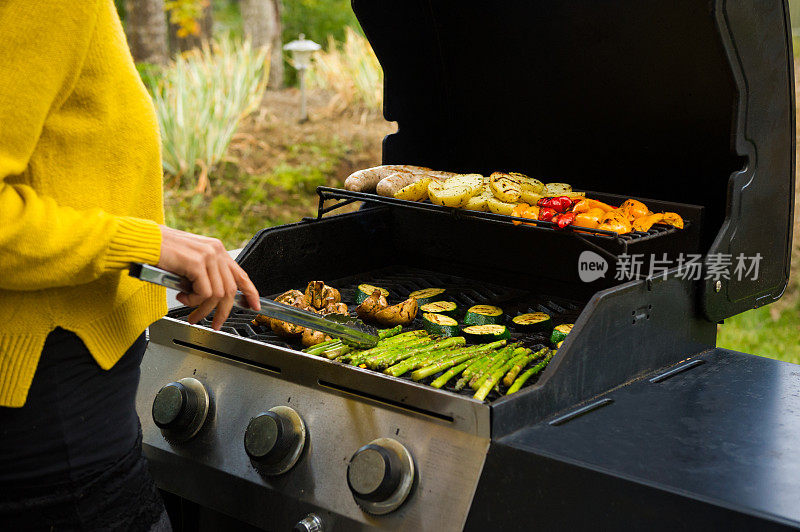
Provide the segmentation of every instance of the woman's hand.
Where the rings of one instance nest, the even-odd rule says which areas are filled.
[[[192,282],[193,294],[179,293],[176,300],[187,306],[196,307],[187,318],[189,323],[196,323],[216,308],[212,324],[213,329],[219,330],[231,311],[237,289],[243,292],[250,307],[254,310],[260,310],[259,293],[245,272],[228,254],[224,246],[218,239],[201,236],[167,227],[161,226],[162,239],[160,260],[157,267],[184,276]]]

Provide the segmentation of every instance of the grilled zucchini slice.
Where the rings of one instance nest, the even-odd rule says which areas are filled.
[[[463,321],[464,325],[475,325],[498,324],[502,323],[503,319],[503,310],[499,307],[488,305],[476,305],[469,308],[466,313]]]
[[[426,288],[412,292],[408,297],[416,299],[419,306],[421,307],[433,302],[442,300],[446,290],[443,288]]]
[[[521,331],[528,332],[535,332],[547,330],[551,325],[551,318],[548,314],[540,312],[533,313],[529,313],[516,316],[511,320],[515,328]]]
[[[552,344],[557,345],[565,340],[566,337],[571,331],[575,324],[561,324],[554,328],[550,339]]]
[[[459,331],[458,322],[452,318],[443,314],[429,313],[423,313],[423,328],[431,335],[445,337],[457,336]]]
[[[454,318],[457,312],[457,303],[450,301],[436,301],[421,306],[420,310],[424,315],[425,313],[442,314]]]
[[[375,290],[379,290],[384,297],[388,297],[389,293],[387,289],[371,285],[365,283],[358,286],[356,290],[355,300],[356,304],[360,304],[371,295]]]
[[[510,338],[510,333],[505,325],[489,324],[485,325],[476,325],[465,327],[462,332],[467,339],[468,340],[474,343],[487,343]]]

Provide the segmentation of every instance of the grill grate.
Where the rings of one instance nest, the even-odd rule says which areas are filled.
[[[583,307],[580,303],[559,298],[534,294],[524,290],[485,283],[451,275],[421,269],[401,267],[392,267],[325,282],[341,291],[343,301],[347,304],[351,314],[355,316],[355,292],[359,284],[366,283],[385,288],[389,291],[388,302],[393,303],[406,299],[411,292],[426,288],[438,287],[447,289],[447,299],[455,301],[463,311],[476,304],[489,304],[499,306],[504,310],[510,325],[510,318],[522,313],[544,312],[552,316],[555,325],[562,323],[574,323]],[[234,309],[222,327],[222,331],[269,344],[298,350],[302,348],[299,341],[289,341],[274,334],[268,327],[250,325],[256,313],[250,310]],[[536,350],[549,345],[549,336],[542,333],[520,333],[512,330],[512,341],[520,342],[526,347]],[[192,309],[185,307],[180,307],[169,311],[169,317],[185,321]],[[456,379],[452,379],[443,389],[456,393],[471,396],[475,392],[470,388],[458,391],[454,388]],[[422,329],[422,320],[416,319],[405,330]],[[213,313],[198,324],[205,327],[211,327]],[[491,401],[500,396],[493,390],[487,399]],[[527,382],[526,386],[534,383],[541,377],[541,373]],[[439,375],[434,376],[422,382],[429,382]],[[410,380],[408,374],[399,378]],[[293,287],[302,290],[306,287]],[[277,293],[268,297],[277,297]]]
[[[444,207],[427,202],[416,202],[380,196],[376,194],[350,191],[327,187],[318,187],[317,192],[319,199],[317,220],[321,218],[326,214],[357,201],[362,201],[374,204],[382,204],[397,207],[442,213],[449,213],[459,218],[475,218],[494,223],[509,224],[516,222],[524,222],[519,228],[523,230],[557,231],[567,234],[571,233],[582,236],[590,236],[625,243],[650,239],[678,232],[677,228],[667,225],[653,225],[651,229],[646,232],[636,231],[621,235],[614,232],[600,229],[571,226],[559,230],[554,222],[537,221],[535,226],[528,225],[531,220],[523,218],[497,214]],[[335,204],[325,207],[325,200],[342,200]],[[685,229],[690,225],[691,221],[685,220]]]

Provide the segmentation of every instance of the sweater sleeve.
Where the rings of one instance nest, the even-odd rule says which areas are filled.
[[[0,3],[0,144],[0,290],[31,290],[87,283],[110,271],[121,270],[134,261],[155,264],[159,261],[161,238],[160,227],[153,221],[112,215],[99,209],[79,210],[58,204],[54,199],[39,194],[22,179],[49,114],[67,99],[79,75],[96,23],[99,0],[74,1],[11,0]]]

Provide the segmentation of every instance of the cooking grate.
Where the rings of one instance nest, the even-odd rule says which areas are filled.
[[[476,304],[489,304],[499,306],[505,311],[509,325],[512,317],[522,313],[544,312],[552,316],[554,326],[561,323],[574,323],[582,309],[582,305],[570,300],[531,293],[522,289],[505,287],[423,269],[400,267],[390,267],[371,272],[324,282],[340,290],[343,302],[347,304],[352,316],[356,316],[355,292],[359,284],[368,283],[388,290],[390,304],[406,299],[411,292],[426,288],[438,287],[447,289],[447,299],[455,301],[463,311]],[[222,327],[222,331],[269,344],[301,350],[299,341],[287,341],[273,333],[269,328],[250,324],[257,313],[235,308]],[[519,333],[512,330],[512,341],[520,342],[526,347],[536,350],[549,345],[549,334],[539,333]],[[180,307],[169,311],[169,317],[185,321],[192,309],[185,307]],[[456,378],[443,388],[452,392],[470,396],[475,392],[468,387],[459,391],[455,390]],[[419,318],[403,330],[421,329],[423,325]],[[198,324],[205,327],[211,327],[213,313]],[[487,399],[491,401],[499,396],[493,390]],[[541,374],[528,381],[525,386],[535,383]],[[304,286],[286,287],[303,290]],[[431,382],[437,374],[423,382]],[[408,374],[399,378],[410,380]],[[279,294],[272,294],[273,299]]]
[[[376,194],[350,191],[328,187],[318,187],[317,192],[319,199],[317,220],[321,218],[326,214],[357,201],[401,207],[405,209],[411,209],[436,212],[445,214],[449,213],[458,218],[473,218],[495,223],[510,224],[517,222],[523,222],[519,229],[526,229],[544,231],[557,231],[567,234],[572,233],[582,236],[590,236],[619,241],[623,243],[646,240],[669,234],[675,233],[679,230],[669,225],[654,225],[647,232],[635,231],[621,235],[614,232],[600,229],[574,226],[569,226],[563,229],[558,229],[556,224],[552,222],[537,221],[535,226],[530,225],[530,219],[490,213],[445,207],[426,202],[416,202],[380,196]],[[335,204],[325,207],[325,200],[342,200]],[[684,231],[691,224],[690,220],[685,220]]]

